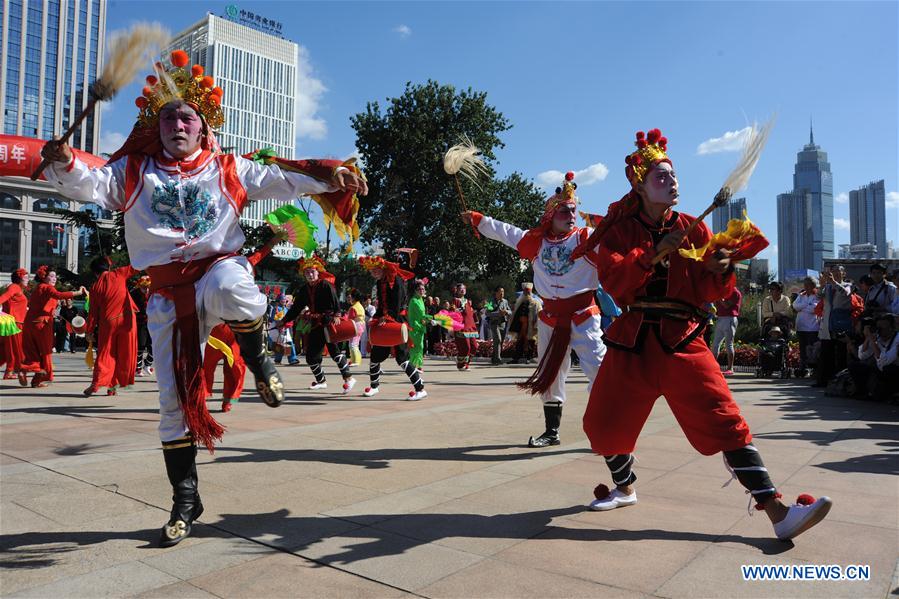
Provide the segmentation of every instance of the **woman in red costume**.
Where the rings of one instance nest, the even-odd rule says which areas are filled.
[[[35,372],[30,386],[37,388],[46,387],[53,379],[52,351],[54,343],[53,322],[58,300],[84,296],[87,291],[82,286],[78,291],[60,292],[55,287],[58,275],[46,265],[41,265],[35,275],[36,285],[30,296],[23,331],[23,340],[24,362],[18,376],[20,384],[24,387],[28,385],[26,372]]]
[[[622,200],[611,205],[608,214],[581,251],[599,244],[598,274],[603,286],[625,312],[607,330],[604,338],[609,350],[593,386],[583,422],[593,450],[605,458],[614,486],[611,492],[604,484],[597,487],[590,509],[604,511],[637,503],[632,453],[638,436],[657,398],[663,395],[692,446],[705,456],[723,452],[728,467],[773,523],[776,537],[789,540],[819,522],[831,508],[830,498],[801,495],[797,505],[787,506],[781,501],[724,378],[702,335],[708,316],[700,307],[729,295],[736,286],[731,256],[742,250],[750,255],[768,245],[757,229],[742,243],[753,244],[752,250],[741,245],[707,252],[702,260],[695,259],[696,251],[677,251],[686,241],[695,248],[706,248],[713,239],[707,226],[701,222],[689,230],[696,218],[673,210],[678,201],[678,181],[671,161],[667,155],[667,141],[656,128],[647,134],[637,132],[636,151],[626,157],[626,174],[632,189]]]
[[[11,283],[0,296],[0,309],[13,317],[20,332],[9,336],[0,337],[1,356],[0,365],[6,362],[6,369],[3,379],[7,380],[16,378],[24,359],[22,342],[25,318],[28,308],[28,299],[23,292],[28,283],[28,272],[20,267],[11,274]]]
[[[135,372],[135,357],[137,353],[137,325],[136,318],[137,308],[127,288],[128,279],[139,272],[129,265],[112,269],[109,257],[98,257],[91,262],[91,269],[98,278],[90,290],[90,307],[87,325],[88,335],[93,336],[96,329],[97,354],[94,364],[91,385],[82,392],[87,397],[97,393],[102,386],[107,388],[107,395],[116,395],[118,387],[127,387],[134,384]]]

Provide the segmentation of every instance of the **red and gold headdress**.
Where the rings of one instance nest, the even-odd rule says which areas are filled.
[[[336,277],[327,271],[325,262],[323,261],[321,257],[315,254],[310,254],[309,256],[299,259],[297,264],[299,272],[302,274],[307,268],[315,268],[319,273],[320,279],[328,281],[333,285],[336,281]]]
[[[392,287],[394,285],[396,277],[399,276],[406,281],[413,279],[415,275],[411,272],[404,270],[397,263],[388,261],[379,256],[359,256],[358,260],[360,265],[364,268],[369,271],[376,269],[384,270],[386,282]]]
[[[638,149],[625,157],[625,174],[633,187],[643,182],[645,175],[651,167],[663,162],[672,163],[667,154],[667,138],[664,137],[659,129],[652,129],[646,134],[642,131],[637,131],[635,144]]]
[[[189,62],[189,55],[184,50],[176,50],[171,53],[170,60],[173,68],[166,71],[161,63],[157,62],[155,66],[156,75],[148,76],[141,96],[134,101],[140,111],[137,121],[144,127],[152,128],[158,125],[159,113],[163,106],[174,100],[181,100],[190,105],[201,115],[208,126],[214,129],[220,128],[224,123],[224,113],[221,106],[223,93],[222,88],[215,86],[212,76],[204,76],[204,68],[200,65],[193,65],[188,72],[186,68]]]
[[[299,259],[297,264],[298,266],[298,270],[302,272],[309,268],[313,268],[321,272],[326,272],[326,266],[323,260],[318,255],[312,254],[309,256]]]

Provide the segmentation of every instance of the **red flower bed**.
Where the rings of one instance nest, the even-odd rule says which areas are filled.
[[[436,355],[451,357],[457,356],[457,347],[454,340],[438,343],[433,346],[433,350]],[[492,357],[493,351],[493,341],[478,340],[475,356],[488,358]],[[510,356],[514,345],[514,341],[504,341],[501,354],[505,356]]]
[[[756,345],[745,345],[739,344],[735,346],[735,357],[734,362],[735,366],[758,366],[759,347]],[[798,343],[790,343],[787,355],[787,366],[791,369],[800,367]],[[722,365],[726,365],[727,361],[726,353],[723,350],[718,356],[718,362]]]

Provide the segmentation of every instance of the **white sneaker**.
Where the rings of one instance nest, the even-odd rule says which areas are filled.
[[[611,491],[604,499],[596,499],[589,504],[589,509],[595,511],[606,511],[635,504],[637,503],[636,491],[627,496],[616,488]]]
[[[350,378],[345,380],[343,386],[343,394],[345,395],[349,393],[353,388],[356,384],[355,378]]]
[[[147,374],[146,370],[142,369],[141,369],[136,372],[136,376],[139,377],[143,377],[147,376]]]
[[[363,396],[367,397],[371,397],[379,393],[379,388],[377,388],[367,387],[363,392]]]
[[[325,382],[320,383],[316,382],[313,382],[309,387],[310,390],[314,390],[325,389],[327,388],[327,383]]]
[[[829,497],[823,496],[809,505],[795,504],[790,506],[788,512],[783,520],[774,524],[774,532],[778,539],[787,540],[795,537],[817,524],[826,516],[832,506],[832,502]]]
[[[407,397],[407,401],[418,401],[427,397],[428,395],[427,390],[423,389],[419,391],[412,390]]]
[[[151,366],[147,368],[147,372],[149,375],[153,375],[155,372],[155,368]]]

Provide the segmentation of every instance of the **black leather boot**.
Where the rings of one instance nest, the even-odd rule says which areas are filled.
[[[169,520],[160,533],[160,547],[169,547],[175,545],[191,534],[192,524],[204,511],[198,491],[198,480],[195,457],[198,450],[189,436],[175,441],[163,443],[163,453],[168,477],[173,489],[173,505]]]
[[[248,368],[254,376],[256,383],[256,390],[264,402],[271,407],[277,407],[283,402],[284,394],[282,380],[273,362],[265,350],[263,319],[261,317],[252,321],[231,321],[227,322],[233,332],[241,350],[241,355]]]
[[[530,437],[528,444],[529,447],[542,447],[560,445],[559,429],[561,424],[562,408],[561,404],[543,405],[546,429],[544,433],[538,437]]]

